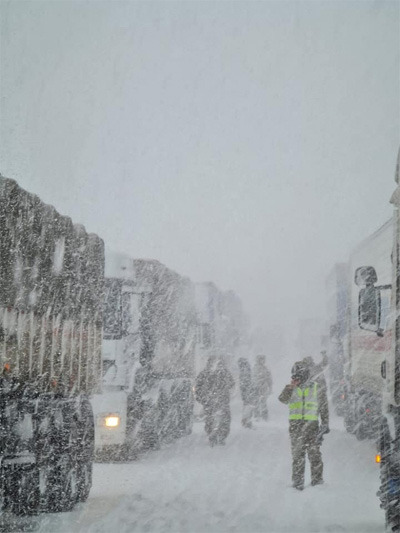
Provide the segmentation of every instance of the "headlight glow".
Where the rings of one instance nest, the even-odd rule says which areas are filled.
[[[106,427],[113,428],[118,427],[120,423],[120,417],[116,415],[109,415],[111,416],[106,416],[104,420],[104,424]]]

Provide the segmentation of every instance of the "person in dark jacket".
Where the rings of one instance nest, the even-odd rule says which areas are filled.
[[[239,383],[242,401],[243,401],[242,424],[245,428],[252,429],[252,418],[254,407],[255,398],[254,395],[254,388],[252,380],[251,369],[250,364],[247,359],[242,357],[238,359],[239,373]]]
[[[253,372],[255,396],[255,407],[254,412],[256,419],[260,418],[266,421],[268,418],[268,410],[267,401],[268,397],[272,392],[272,375],[266,365],[266,355],[258,355],[256,361]]]
[[[305,458],[307,453],[311,467],[311,485],[323,484],[323,464],[320,449],[323,434],[329,433],[329,414],[326,388],[311,380],[309,368],[302,362],[296,362],[292,370],[292,382],[285,387],[279,397],[281,402],[289,405],[289,430],[292,452],[292,479],[294,488],[304,490]],[[322,421],[319,427],[319,417]]]
[[[209,367],[205,369],[204,373],[201,377],[201,398],[203,402],[205,417],[205,430],[209,438],[211,447],[217,444],[224,445],[230,430],[231,417],[230,406],[230,392],[234,385],[234,381],[232,375],[226,367],[222,359],[217,359],[216,361],[212,360]]]
[[[204,408],[206,403],[207,397],[207,381],[209,377],[211,370],[215,366],[217,359],[215,355],[210,355],[207,360],[206,366],[198,375],[196,379],[195,388],[195,398]]]

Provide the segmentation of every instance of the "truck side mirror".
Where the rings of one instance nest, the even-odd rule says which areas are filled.
[[[381,297],[380,288],[373,286],[377,281],[377,276],[374,267],[359,267],[355,272],[355,281],[358,286],[365,285],[365,287],[361,288],[359,293],[358,322],[360,328],[371,331],[376,332],[378,336],[383,336],[383,332],[380,327],[381,313]]]
[[[354,280],[357,286],[365,286],[374,285],[377,281],[377,275],[375,269],[371,266],[363,266],[355,269],[355,278]]]

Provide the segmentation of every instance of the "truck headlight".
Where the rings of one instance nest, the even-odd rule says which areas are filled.
[[[119,426],[120,424],[120,417],[117,415],[109,415],[104,418],[104,425],[109,428],[114,428]]]

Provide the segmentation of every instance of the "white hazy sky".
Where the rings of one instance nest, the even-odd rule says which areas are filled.
[[[270,325],[295,324],[299,317],[321,316],[324,312],[324,277],[335,262],[345,260],[351,247],[386,221],[391,214],[390,197],[399,140],[400,48],[399,1],[241,1],[229,2],[39,1],[1,0],[1,61],[0,171],[100,236],[112,247],[138,257],[154,257],[195,281],[213,280],[223,289],[232,288],[240,295],[254,323]]]

